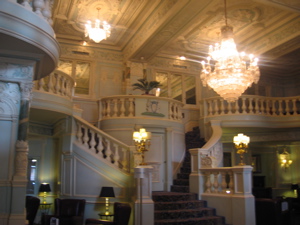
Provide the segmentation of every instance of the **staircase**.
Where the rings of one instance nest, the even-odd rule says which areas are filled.
[[[154,215],[154,224],[157,225],[225,225],[225,218],[220,216],[216,216],[215,209],[207,207],[206,202],[202,200],[198,200],[197,194],[193,193],[189,193],[189,175],[191,171],[190,158],[190,154],[187,149],[193,148],[197,148],[201,147],[205,144],[204,140],[200,138],[200,131],[198,127],[196,127],[190,132],[186,133],[186,147],[187,151],[180,171],[177,175],[177,179],[173,180],[173,184],[171,187],[171,192],[153,192],[152,197],[155,204]]]

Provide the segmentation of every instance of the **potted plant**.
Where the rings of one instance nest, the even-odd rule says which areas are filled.
[[[133,89],[134,90],[139,90],[144,91],[145,96],[146,95],[149,95],[149,92],[155,88],[157,88],[161,86],[160,82],[156,81],[148,81],[144,78],[140,79],[138,79],[138,82],[133,84],[132,83]]]

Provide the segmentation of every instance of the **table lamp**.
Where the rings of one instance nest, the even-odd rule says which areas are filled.
[[[105,198],[105,206],[106,208],[105,215],[109,215],[109,198],[114,198],[115,196],[113,187],[102,187],[101,191],[100,196],[101,197]]]
[[[46,183],[42,183],[41,185],[40,183],[39,192],[43,192],[44,193],[43,196],[43,204],[44,204],[48,203],[46,202],[47,192],[51,192],[50,184]]]

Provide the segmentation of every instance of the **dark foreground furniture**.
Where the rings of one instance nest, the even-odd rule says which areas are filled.
[[[26,219],[27,221],[28,219],[29,225],[33,225],[34,223],[35,218],[39,208],[40,204],[40,199],[36,197],[32,196],[26,196],[25,204],[26,210]]]
[[[127,203],[114,202],[114,217],[113,221],[110,221],[98,219],[86,219],[86,225],[100,224],[107,225],[128,225],[129,219],[130,219],[131,209],[130,205]]]
[[[289,225],[290,223],[289,205],[287,200],[280,198],[273,199],[265,198],[256,198],[255,201],[256,223],[256,225]]]
[[[85,199],[63,199],[57,198],[54,203],[55,205],[55,214],[53,215],[43,215],[42,218],[42,225],[50,225],[50,220],[53,216],[54,217],[59,219],[59,225],[82,225],[84,221],[84,217],[85,205],[86,202]]]

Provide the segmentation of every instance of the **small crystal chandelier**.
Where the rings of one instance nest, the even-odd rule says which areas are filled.
[[[92,23],[91,21],[87,21],[87,22],[85,25],[85,36],[90,38],[91,39],[95,42],[98,43],[103,40],[108,38],[110,36],[111,32],[111,26],[105,21],[99,21],[101,20],[97,19],[95,21],[94,27],[92,27]],[[97,8],[98,12],[98,17],[99,19],[99,12],[100,8]]]
[[[206,63],[202,60],[202,72],[200,77],[203,83],[203,86],[207,86],[207,85],[213,89],[223,98],[229,102],[234,102],[241,96],[244,91],[254,83],[258,82],[260,75],[259,69],[257,65],[258,59],[253,56],[252,54],[248,55],[238,52],[233,38],[233,27],[227,25],[226,0],[224,0],[225,10],[225,23],[226,25],[221,28],[221,33],[222,37],[221,44],[215,44],[215,46],[209,46],[209,56]]]

